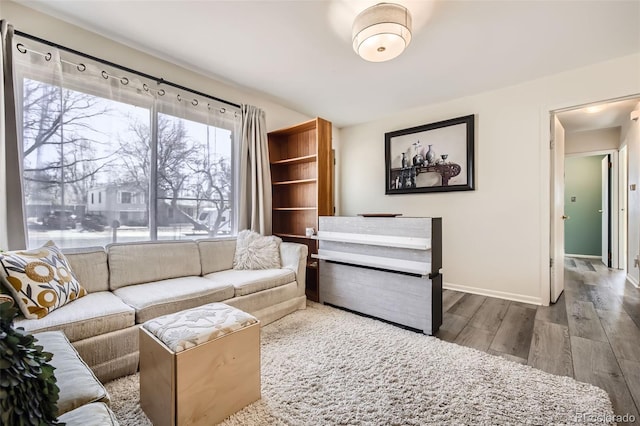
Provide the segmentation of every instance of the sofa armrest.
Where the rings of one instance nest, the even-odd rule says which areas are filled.
[[[298,295],[301,296],[305,295],[306,266],[308,250],[308,246],[299,243],[283,242],[280,245],[280,252],[282,267],[292,270],[295,274],[297,283]]]

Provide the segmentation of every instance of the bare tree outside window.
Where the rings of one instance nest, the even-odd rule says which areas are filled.
[[[197,235],[214,236],[229,234],[231,230],[232,170],[231,164],[232,134],[229,130],[161,113],[157,114],[157,147],[153,146],[149,109],[29,79],[23,79],[23,132],[25,199],[27,213],[29,245],[36,246],[52,238],[61,246],[105,245],[117,234],[118,242],[150,239],[150,206],[155,203],[157,239],[192,238]],[[156,177],[152,180],[151,153],[156,148]],[[156,199],[150,199],[150,182],[156,182]]]
[[[112,185],[122,170],[122,159],[119,154],[117,140],[127,137],[128,129],[122,126],[123,121],[132,116],[149,117],[149,110],[54,85],[25,78],[23,82],[23,119],[24,189],[28,228],[29,246],[35,246],[52,239],[62,246],[75,246],[105,244],[111,241],[107,231],[102,235],[84,232],[88,230],[95,231],[96,226],[84,228],[90,219],[106,224],[106,218],[100,209],[105,207],[99,195],[95,196],[96,188]],[[98,203],[88,203],[98,198]]]

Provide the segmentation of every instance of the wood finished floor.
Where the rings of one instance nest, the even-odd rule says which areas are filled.
[[[436,336],[444,340],[471,347],[555,374],[568,376],[600,387],[609,393],[616,415],[632,414],[640,423],[640,290],[626,283],[624,272],[608,269],[601,261],[573,258],[565,258],[565,290],[556,304],[545,307],[447,290],[443,291],[443,324]]]

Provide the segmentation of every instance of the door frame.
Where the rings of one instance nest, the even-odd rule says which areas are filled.
[[[553,151],[551,144],[552,138],[553,118],[555,114],[565,111],[587,107],[616,101],[639,98],[640,92],[628,95],[605,99],[591,99],[577,98],[572,101],[557,103],[542,104],[539,109],[539,130],[540,140],[539,147],[540,169],[540,184],[539,188],[540,200],[539,220],[543,231],[540,235],[539,245],[540,249],[539,268],[540,300],[543,306],[548,306],[550,302],[551,290],[550,263],[551,245],[551,215],[552,211],[551,198],[552,173],[551,166],[551,159]]]
[[[619,232],[620,238],[618,244],[618,250],[619,258],[618,268],[625,271],[625,274],[628,274],[628,266],[629,262],[627,246],[628,242],[628,212],[627,199],[628,195],[627,191],[628,185],[628,147],[625,143],[619,150],[618,167],[618,198],[619,206],[618,214]]]
[[[549,247],[550,251],[549,276],[550,285],[549,302],[555,304],[564,290],[564,266],[565,248],[564,223],[567,218],[565,214],[565,198],[564,194],[565,186],[565,130],[555,112],[551,114],[550,127],[551,137],[550,154],[550,212],[549,216],[550,222],[550,234]]]
[[[621,190],[619,178],[619,151],[614,149],[602,150],[578,153],[565,154],[565,158],[573,158],[610,155],[611,167],[609,187],[610,187],[609,196],[609,215],[611,226],[609,232],[609,236],[611,243],[611,269],[618,269],[620,264],[619,242],[620,238],[620,232],[619,213],[619,200],[620,190]]]

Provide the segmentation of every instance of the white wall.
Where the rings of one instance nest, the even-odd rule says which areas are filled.
[[[623,125],[621,132],[621,143],[620,147],[627,146],[628,150],[629,165],[628,170],[628,182],[629,186],[636,185],[636,189],[632,191],[628,187],[628,259],[627,264],[628,278],[636,287],[640,281],[640,270],[634,264],[634,259],[640,254],[640,121],[629,121]],[[640,111],[640,102],[635,108]]]
[[[512,87],[400,112],[384,119],[342,129],[340,136],[340,174],[342,183],[340,196],[341,214],[350,215],[366,212],[402,213],[406,216],[431,216],[443,218],[443,265],[445,287],[535,303],[547,303],[549,291],[549,142],[550,126],[549,111],[623,96],[640,92],[640,53],[547,77]],[[476,170],[476,191],[463,192],[393,195],[384,195],[384,133],[470,114],[476,114],[475,166]],[[419,90],[429,90],[429,83],[425,83]],[[431,84],[455,84],[455,82],[434,82]]]
[[[265,110],[268,131],[290,126],[310,119],[310,117],[282,106],[263,95],[215,80],[131,48],[47,15],[13,2],[1,0],[2,8],[2,19],[6,19],[15,29],[135,70],[158,77],[213,96],[238,104],[249,104],[257,106]]]
[[[573,132],[565,134],[565,154],[583,153],[607,150],[618,150],[620,146],[620,127],[609,128],[585,131]]]

